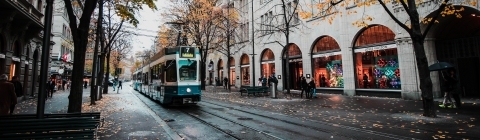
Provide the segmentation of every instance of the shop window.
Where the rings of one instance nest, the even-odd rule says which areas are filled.
[[[342,88],[344,87],[343,76],[343,71],[342,58],[339,45],[332,37],[326,36],[317,41],[312,51],[313,56],[312,59],[312,63],[314,72],[313,79],[315,82],[317,87],[325,87]]]
[[[243,54],[241,58],[241,63],[240,61],[241,67],[241,77],[242,85],[249,85],[250,83],[250,68],[248,55],[244,54]]]
[[[380,26],[374,26],[367,29],[360,35],[355,43],[355,56],[354,56],[356,65],[355,68],[357,80],[357,87],[360,88],[389,89],[400,89],[401,87],[400,71],[399,67],[398,54],[396,44],[389,44],[394,41],[394,34],[391,30],[384,26],[378,25]],[[386,44],[388,45],[380,45],[382,44]]]
[[[275,73],[275,67],[274,56],[273,52],[269,49],[266,49],[262,55],[261,60],[261,76],[266,77],[270,76]]]

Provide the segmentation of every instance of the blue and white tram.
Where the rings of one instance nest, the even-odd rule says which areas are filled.
[[[200,57],[198,49],[194,47],[182,46],[181,47],[169,48],[164,49],[151,58],[151,62],[143,68],[142,72],[146,78],[140,92],[154,100],[158,100],[161,104],[176,105],[195,104],[201,100],[201,82],[199,76],[199,65]]]

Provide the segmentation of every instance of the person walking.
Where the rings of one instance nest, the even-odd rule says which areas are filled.
[[[445,93],[443,103],[439,105],[440,107],[445,108],[445,107],[452,108],[457,108],[457,104],[460,104],[452,101],[451,97],[453,93],[456,88],[457,80],[455,76],[455,71],[452,69],[450,69],[448,74],[444,74],[442,71],[442,75],[444,82],[444,83],[442,87],[444,89]],[[449,102],[451,103],[447,103],[447,101]]]
[[[310,99],[315,97],[317,96],[313,94],[315,94],[315,87],[316,89],[314,80],[312,80],[307,84],[309,85],[309,89],[310,93],[308,97],[306,98],[310,98]]]
[[[11,111],[10,110],[12,105],[16,105],[17,103],[17,99],[15,91],[15,87],[13,83],[6,81],[8,80],[8,76],[5,74],[1,75],[0,76],[0,88],[2,91],[0,94],[0,115],[9,115]]]
[[[303,94],[305,91],[306,98],[308,93],[309,95],[309,89],[307,81],[306,83],[306,78],[302,76],[300,84],[301,83],[301,85],[300,85],[302,90],[301,91],[301,98],[303,98]]]
[[[12,84],[13,82],[15,90],[16,96],[17,98],[20,97],[24,96],[23,95],[23,87],[21,83],[18,78],[18,76],[13,76],[11,82]],[[10,114],[12,115],[14,111],[15,107],[16,104],[12,104],[10,110]],[[19,101],[18,100],[18,99],[15,100]]]
[[[224,83],[224,89],[227,89],[228,79],[227,77],[224,77],[223,81]]]
[[[52,80],[48,81],[47,84],[47,97],[48,97],[52,98],[53,96],[54,91],[55,87],[55,83],[53,78]],[[46,97],[45,99],[47,99]]]
[[[123,89],[122,85],[122,81],[120,79],[118,82],[118,90]]]

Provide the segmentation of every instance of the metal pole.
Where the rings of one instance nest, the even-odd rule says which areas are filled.
[[[98,56],[98,48],[101,35],[102,28],[103,12],[103,0],[99,0],[99,14],[97,20],[97,27],[95,44],[94,48],[93,61],[92,69],[91,86],[91,103],[92,105],[96,104],[95,101],[97,101],[97,93],[98,95],[97,84],[98,84],[96,80],[98,71],[97,70],[97,65],[99,62],[98,60],[97,62]]]
[[[255,68],[255,50],[254,43],[255,45],[254,38],[254,10],[253,6],[254,6],[253,2],[254,4],[253,0],[252,1],[252,8],[251,6],[252,11],[251,16],[252,14],[252,24],[251,22],[252,26],[252,69],[253,71],[257,70]],[[252,79],[253,87],[255,87],[255,72],[253,72],[252,75],[253,75]]]
[[[42,52],[41,63],[40,76],[41,74],[39,85],[39,93],[37,107],[37,117],[38,119],[42,119],[44,115],[45,106],[45,102],[46,88],[46,83],[47,79],[48,69],[50,46],[50,38],[51,30],[52,18],[53,0],[46,0],[45,18],[44,21],[43,41]]]

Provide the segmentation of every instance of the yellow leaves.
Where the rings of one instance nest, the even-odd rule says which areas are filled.
[[[312,17],[312,13],[310,12],[299,12],[299,14],[300,18],[304,19],[311,18]]]

